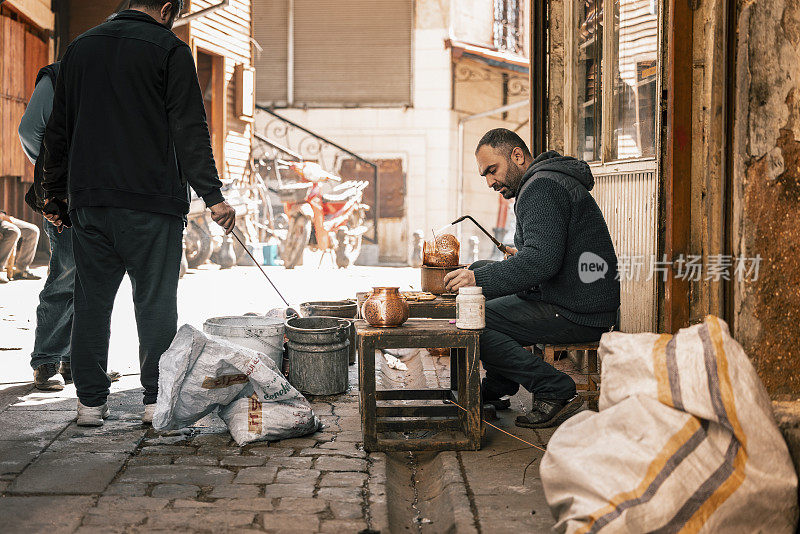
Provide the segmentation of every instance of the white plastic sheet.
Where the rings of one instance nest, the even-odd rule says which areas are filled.
[[[153,423],[155,430],[170,430],[189,426],[216,409],[220,409],[220,415],[229,427],[234,438],[240,445],[256,439],[283,439],[317,431],[319,423],[306,399],[282,376],[271,359],[253,350],[216,338],[210,337],[189,325],[184,325],[179,330],[170,347],[160,358],[159,392]],[[243,418],[259,419],[257,425],[240,424]],[[258,418],[250,404],[258,406]]]
[[[710,315],[703,323],[682,330],[676,335],[606,333],[602,338],[599,351],[603,369],[599,412],[582,412],[565,422],[552,436],[540,469],[546,497],[557,523],[554,529],[559,532],[747,532],[794,533],[797,517],[797,480],[786,445],[773,418],[770,400],[742,347],[730,336],[726,323]]]

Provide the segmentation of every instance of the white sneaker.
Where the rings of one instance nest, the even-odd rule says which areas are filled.
[[[109,414],[109,409],[107,403],[97,407],[89,407],[84,405],[78,400],[77,409],[77,425],[79,426],[98,427],[103,425],[104,421],[103,421]]]
[[[152,404],[148,404],[144,405],[144,412],[142,416],[142,423],[152,425],[153,418],[156,406],[155,402]]]

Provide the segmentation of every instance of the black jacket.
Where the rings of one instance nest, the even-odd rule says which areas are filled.
[[[529,300],[540,300],[559,307],[564,317],[581,325],[608,328],[616,322],[616,311],[620,304],[620,283],[617,277],[617,259],[608,228],[601,211],[589,192],[593,188],[594,178],[586,162],[551,151],[539,155],[527,170],[517,191],[515,203],[517,223],[514,241],[518,252],[515,256],[475,270],[476,284],[482,287],[485,295],[490,298],[514,294]]]
[[[34,181],[25,195],[25,201],[35,212],[42,213],[45,197],[44,191],[42,187],[43,175],[43,167],[44,157],[38,157],[35,164],[34,171]],[[60,64],[61,63],[57,62],[44,67],[38,72],[35,85],[39,84],[43,77],[48,76],[54,88],[56,85]],[[39,153],[44,155],[44,138]]]
[[[224,201],[213,156],[202,96],[190,48],[169,30],[144,13],[133,10],[126,10],[75,39],[68,48],[62,60],[55,92],[53,109],[44,138],[45,152],[43,189],[48,198],[68,198],[69,209],[94,206],[116,207],[183,216],[188,212],[190,200],[187,181],[208,206]]]

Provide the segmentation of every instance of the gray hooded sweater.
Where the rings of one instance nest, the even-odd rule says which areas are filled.
[[[525,173],[516,194],[515,208],[517,223],[514,241],[518,252],[515,256],[475,270],[476,283],[488,298],[517,294],[520,298],[546,302],[560,308],[563,316],[577,324],[606,328],[614,325],[620,301],[620,285],[617,279],[617,256],[603,215],[590,193],[595,181],[586,162],[550,151],[539,155]]]

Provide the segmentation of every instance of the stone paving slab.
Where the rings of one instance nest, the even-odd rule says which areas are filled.
[[[62,496],[57,499],[43,496],[19,497],[0,497],[0,516],[4,532],[17,534],[38,533],[46,532],[54,534],[71,532],[78,528],[85,513],[93,504],[94,499],[89,496]]]
[[[29,493],[44,494],[87,494],[103,492],[129,457],[125,453],[86,453],[78,454],[47,451],[39,456],[35,462],[18,476],[10,486],[9,491],[19,494]]]

